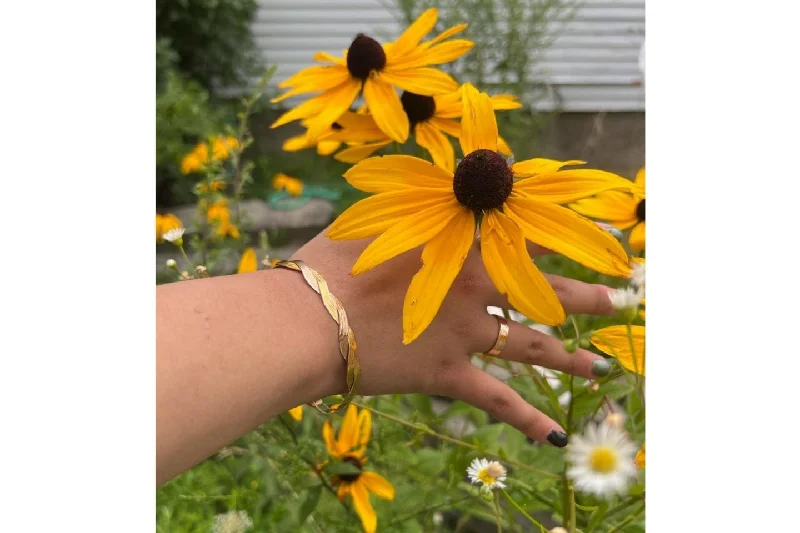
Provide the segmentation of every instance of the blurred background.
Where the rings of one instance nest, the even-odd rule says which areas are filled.
[[[156,212],[176,214],[191,235],[196,206],[195,187],[201,175],[181,173],[181,160],[200,141],[236,125],[242,97],[251,93],[267,67],[276,69],[247,121],[254,140],[242,156],[252,164],[252,179],[243,185],[238,206],[248,223],[240,228],[258,249],[258,235],[268,234],[273,256],[287,257],[361,195],[340,178],[349,165],[319,155],[313,149],[290,153],[281,150],[284,140],[303,132],[296,122],[273,130],[269,126],[281,113],[301,101],[290,99],[277,105],[268,103],[280,81],[312,63],[312,55],[319,50],[339,56],[357,33],[364,32],[380,40],[392,40],[427,7],[439,7],[438,31],[460,22],[470,24],[463,36],[476,42],[475,48],[462,59],[441,67],[462,82],[469,81],[491,94],[507,92],[520,96],[524,110],[497,114],[501,133],[507,139],[518,160],[533,157],[586,160],[590,165],[632,178],[645,161],[645,97],[641,64],[645,25],[645,0],[157,0],[157,174]],[[269,201],[274,196],[273,179],[280,172],[301,179],[308,191],[287,205]],[[175,250],[159,245],[156,268],[159,283],[173,279],[163,266]],[[242,246],[228,257],[223,253],[213,269],[221,273],[233,273]]]

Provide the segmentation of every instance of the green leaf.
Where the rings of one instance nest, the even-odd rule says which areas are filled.
[[[419,471],[427,475],[432,476],[436,475],[445,467],[445,461],[442,452],[424,447],[416,452],[416,456],[418,461],[417,468]]]
[[[405,400],[417,411],[422,414],[429,417],[433,417],[434,415],[431,404],[431,400],[429,396],[421,394],[410,394],[405,396]]]
[[[536,490],[539,492],[544,492],[554,487],[558,479],[556,478],[547,476],[540,479],[536,484]]]
[[[500,443],[500,437],[507,425],[498,423],[480,427],[471,435],[471,439],[482,446],[485,450],[496,449]]]
[[[591,533],[600,523],[605,516],[609,506],[608,502],[602,502],[591,516],[589,521],[585,530],[586,533]]]
[[[316,507],[322,491],[322,485],[319,485],[308,490],[307,496],[300,508],[298,519],[300,524],[304,523],[308,516],[313,512]]]

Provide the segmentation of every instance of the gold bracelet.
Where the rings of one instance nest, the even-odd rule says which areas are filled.
[[[342,304],[329,290],[326,282],[321,275],[302,261],[275,261],[273,268],[281,267],[301,272],[307,284],[320,295],[327,311],[339,327],[339,350],[347,365],[347,377],[348,393],[341,403],[329,406],[321,399],[308,404],[327,414],[334,413],[345,407],[356,397],[360,375],[360,368],[357,358],[357,345],[354,333],[350,327],[346,313]]]

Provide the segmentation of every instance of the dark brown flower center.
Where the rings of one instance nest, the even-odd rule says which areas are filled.
[[[636,209],[636,216],[639,221],[644,222],[645,220],[645,199],[643,199],[637,204]]]
[[[494,151],[486,149],[480,149],[466,155],[456,169],[454,177],[453,188],[457,200],[463,205],[476,212],[501,207],[510,194],[513,186],[513,174],[504,157]]]
[[[337,122],[334,122],[331,126],[332,129],[338,131],[343,129],[343,126]]]
[[[347,59],[347,67],[351,75],[356,78],[363,80],[367,79],[373,70],[380,71],[386,66],[386,56],[382,46],[375,40],[363,34],[359,33],[353,41],[348,50]]]
[[[343,459],[343,462],[350,464],[354,466],[359,470],[359,474],[352,474],[340,475],[338,476],[340,480],[350,483],[356,481],[360,477],[362,468],[362,464],[358,458],[348,456]]]
[[[401,101],[403,108],[407,115],[412,129],[418,123],[426,121],[435,115],[435,102],[433,97],[420,95],[406,91],[404,91],[401,97]]]

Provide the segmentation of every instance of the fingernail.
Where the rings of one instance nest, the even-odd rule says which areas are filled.
[[[552,444],[557,447],[562,448],[566,446],[568,442],[568,438],[566,433],[562,431],[553,430],[547,435],[547,440]]]
[[[592,362],[592,373],[597,376],[603,377],[609,374],[611,370],[611,364],[607,361],[603,359],[599,359]]]

